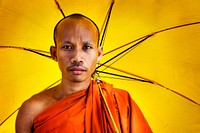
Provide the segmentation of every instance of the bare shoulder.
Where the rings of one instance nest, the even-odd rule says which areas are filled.
[[[24,133],[28,133],[32,132],[33,122],[35,117],[45,109],[49,106],[50,106],[51,100],[51,96],[49,96],[48,90],[46,90],[44,91],[39,93],[33,96],[29,99],[24,102],[20,108],[17,116],[16,123],[16,132]]]
[[[24,102],[20,108],[20,112],[28,113],[30,115],[34,115],[32,116],[38,115],[38,112],[39,114],[41,110],[42,112],[44,108],[45,109],[49,102],[50,96],[48,95],[48,91],[45,91],[41,92],[32,96],[32,97]]]

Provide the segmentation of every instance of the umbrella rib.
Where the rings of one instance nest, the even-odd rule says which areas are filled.
[[[193,23],[188,23],[184,24],[171,27],[161,30],[155,32],[152,34],[156,34],[170,30],[171,30],[184,27],[193,25],[200,24],[200,22],[191,22]]]
[[[49,89],[61,81],[61,79],[58,80],[50,85],[43,90],[48,90]]]
[[[33,49],[23,47],[9,46],[0,46],[0,48],[11,48],[21,50],[23,50],[37,54],[45,57],[51,58],[52,57],[46,54],[49,54],[49,52],[41,50]]]
[[[111,50],[103,54],[104,56],[117,50],[122,48],[135,42],[147,37],[148,35],[141,37],[137,39],[127,43],[121,46]]]
[[[183,98],[184,98],[189,101],[199,106],[200,106],[200,104],[188,97],[178,92],[166,87],[163,85],[155,81],[147,79],[148,78],[144,78],[140,76],[134,75],[135,76],[140,77],[138,78],[142,78],[144,79],[140,79],[127,76],[116,74],[108,72],[100,71],[96,70],[96,72],[102,73],[115,76],[123,78],[125,78],[133,80],[142,82],[149,83],[156,85],[157,85],[164,88],[169,91],[173,92],[173,93],[178,95]]]
[[[168,90],[184,98],[197,105],[200,106],[200,103],[198,103],[190,98],[178,92],[173,90],[161,85],[162,84],[157,84],[160,86],[161,86],[167,90]]]
[[[136,46],[132,48],[127,51],[125,51],[127,52],[122,54],[124,55],[122,55],[117,59],[110,64],[108,65],[103,65],[107,68],[104,68],[102,71],[106,70],[108,68],[114,64],[115,63],[126,55],[130,52],[139,45],[136,45]]]
[[[19,108],[17,109],[12,113],[5,119],[0,123],[0,126],[6,122],[9,118],[19,110]]]
[[[109,8],[106,15],[100,30],[100,34],[101,34],[105,27],[107,20],[110,9],[111,8]],[[111,0],[112,2],[109,4],[111,5],[113,1]],[[110,5],[110,7],[111,7],[111,6]]]
[[[25,48],[24,50],[37,54],[45,57],[51,58],[51,56],[38,52],[34,50],[28,49]]]
[[[96,70],[96,72],[101,73],[102,73],[115,76],[123,78],[125,78],[138,81],[150,83],[154,83],[153,82],[149,80],[145,80],[131,77],[118,74],[108,72]]]
[[[104,56],[117,50],[129,45],[137,41],[147,37],[147,36],[152,35],[152,36],[159,33],[171,30],[184,27],[193,25],[200,24],[200,22],[190,22],[192,23],[188,23],[184,24],[171,27],[161,30],[154,32],[151,34],[146,35],[132,41],[118,47],[107,52],[103,54]]]
[[[104,46],[103,45],[105,38],[107,30],[108,25],[112,11],[113,6],[114,4],[114,0],[113,0],[111,4],[107,14],[106,17],[106,22],[103,23],[105,23],[105,27],[103,31],[102,38],[101,39],[100,46]]]
[[[146,80],[150,81],[155,84],[159,84],[157,82],[144,77],[140,76],[139,75],[128,72],[121,69],[110,66],[103,65],[109,68],[123,73],[128,74],[132,76],[133,76]]]
[[[105,76],[101,76],[99,77],[103,78],[116,79],[129,81],[132,81],[134,79],[129,79],[121,77],[117,77]]]
[[[54,0],[57,7],[63,16],[64,18],[65,16],[65,15],[61,7],[60,6],[59,2],[56,0]]]
[[[4,123],[14,114],[16,114],[14,113],[20,109],[19,107],[18,109],[17,109],[13,112],[5,119],[0,123],[0,126]],[[62,80],[60,79],[50,85],[43,90],[46,90],[53,86]]]
[[[147,36],[146,37],[135,44],[134,44],[121,52],[116,55],[103,63],[96,68],[97,69],[111,61],[124,53],[129,50],[138,45],[153,35],[153,34]]]

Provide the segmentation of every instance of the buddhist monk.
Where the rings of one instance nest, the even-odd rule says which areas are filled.
[[[50,47],[51,58],[58,63],[62,75],[62,79],[60,84],[52,88],[43,91],[33,96],[22,104],[17,116],[16,123],[16,133],[47,133],[45,132],[53,133],[150,133],[152,132],[147,122],[142,113],[136,104],[131,98],[128,92],[123,90],[114,88],[112,85],[98,79],[97,81],[92,79],[92,76],[95,71],[96,66],[102,56],[102,47],[98,46],[99,38],[99,30],[96,24],[90,19],[80,14],[72,14],[59,21],[54,30],[54,36],[55,46]]]

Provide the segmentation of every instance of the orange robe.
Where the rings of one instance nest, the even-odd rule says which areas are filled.
[[[38,115],[34,120],[34,133],[43,133],[47,132],[56,133],[67,133],[65,132],[74,133],[114,133],[115,131],[113,126],[109,115],[104,102],[97,86],[96,81],[91,81],[89,89],[83,90],[67,97],[59,101]],[[104,94],[116,124],[120,133],[152,133],[152,132],[142,113],[136,104],[131,98],[127,92],[123,90],[113,88],[110,84],[103,82],[101,85]]]

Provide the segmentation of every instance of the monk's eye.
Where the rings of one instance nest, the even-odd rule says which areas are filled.
[[[61,49],[69,50],[73,49],[73,47],[69,45],[65,45],[61,47],[63,48]]]
[[[86,45],[82,48],[85,50],[90,49],[94,48],[93,47],[89,45]]]

